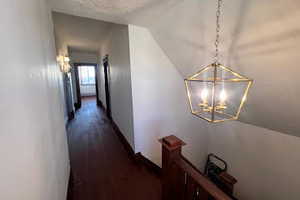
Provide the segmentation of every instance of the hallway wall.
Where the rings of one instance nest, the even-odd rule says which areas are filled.
[[[229,165],[229,172],[235,176],[238,180],[236,187],[236,194],[239,199],[248,200],[281,200],[285,199],[292,200],[298,200],[300,196],[299,185],[300,187],[300,175],[298,171],[300,163],[300,138],[282,133],[247,124],[236,121],[225,123],[212,126],[206,131],[209,135],[209,152],[213,152],[226,160]]]
[[[111,23],[106,22],[98,20],[76,16],[69,15],[53,11],[52,15],[54,23],[55,33],[55,39],[56,43],[57,55],[69,55],[71,59],[71,63],[81,62],[86,63],[98,63],[98,59],[100,44],[106,39],[108,34],[110,30]],[[77,95],[74,70],[72,72],[73,98],[73,102],[77,103]]]
[[[45,0],[28,0],[24,1],[14,0],[1,0],[1,6],[0,19],[1,23],[0,30],[1,34],[0,41],[1,45],[0,90],[1,97],[0,110],[0,155],[1,159],[0,170],[0,199],[7,200],[65,200],[69,173],[69,162],[66,135],[63,116],[63,98],[62,77],[56,62],[55,48],[53,34],[53,27],[49,10]]]
[[[186,97],[184,83],[182,78],[174,66],[147,29],[137,26],[129,25],[130,50],[131,68],[134,120],[134,127],[136,152],[140,152],[155,163],[161,165],[161,146],[158,142],[158,139],[168,135],[173,134],[184,140],[188,145],[183,148],[183,154],[195,164],[198,168],[203,169],[207,153],[207,143],[208,139],[205,128],[208,124],[191,115]]]
[[[133,149],[135,148],[134,141],[133,122],[132,99],[131,79],[129,51],[129,45],[128,26],[124,25],[113,24],[111,27],[111,31],[106,42],[102,43],[102,47],[100,51],[100,58],[103,58],[107,53],[109,56],[109,80],[110,86],[109,84],[111,99],[111,105],[112,117],[114,121],[118,126]],[[101,101],[105,98],[104,81],[103,81],[100,88],[101,92]],[[101,75],[99,79],[104,80],[103,67],[101,64],[100,71]]]

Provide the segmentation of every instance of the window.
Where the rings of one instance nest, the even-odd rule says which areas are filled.
[[[95,85],[96,81],[95,83],[95,68],[92,66],[80,66],[79,69],[79,75],[80,85]]]

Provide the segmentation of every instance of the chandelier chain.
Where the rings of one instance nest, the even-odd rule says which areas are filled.
[[[215,63],[218,64],[219,56],[219,48],[220,32],[220,20],[221,10],[222,0],[218,0],[217,10],[216,15],[216,35],[215,46],[216,50],[215,55]]]

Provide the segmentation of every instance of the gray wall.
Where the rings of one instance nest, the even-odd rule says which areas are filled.
[[[63,98],[62,77],[56,62],[52,23],[50,13],[44,0],[39,1],[35,0],[20,1],[14,0],[1,0],[1,7],[4,11],[0,13],[1,24],[0,51],[2,65],[0,69],[0,92],[1,96],[0,111],[0,155],[1,159],[0,170],[0,199],[7,200],[65,200],[69,173],[69,163],[66,134],[63,115]]]

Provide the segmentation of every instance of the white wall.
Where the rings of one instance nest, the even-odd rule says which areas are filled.
[[[71,50],[69,52],[72,63],[97,63],[98,61],[98,52],[81,51],[69,49]]]
[[[140,152],[148,158],[160,165],[161,163],[161,148],[158,139],[168,135],[173,134],[184,140],[188,145],[183,148],[184,155],[196,164],[196,166],[202,169],[204,168],[204,163],[207,153],[207,135],[205,129],[207,124],[190,114],[185,92],[184,83],[182,78],[174,66],[153,38],[151,34],[147,29],[131,25],[129,27],[130,48],[131,68],[132,85],[134,120],[134,127],[136,152]]]
[[[300,168],[300,138],[258,127],[238,122],[230,122],[211,126],[209,133],[210,138],[209,147],[209,152],[215,153],[226,160],[229,165],[229,172],[235,176],[238,180],[236,190],[236,194],[239,199],[248,200],[281,200],[285,199],[292,200],[299,200],[300,196],[300,175],[298,172]]]
[[[0,199],[7,200],[66,200],[67,183],[69,174],[69,163],[65,128],[64,127],[63,111],[62,80],[56,61],[52,23],[49,11],[44,0],[29,0],[25,1],[11,0],[1,0],[2,11],[0,15],[1,48],[0,87],[1,100],[0,107],[0,155],[1,159],[0,170]]]
[[[129,45],[128,26],[114,24],[111,28],[111,32],[107,42],[104,43],[101,49],[101,57],[107,54],[109,55],[109,73],[110,77],[109,78],[110,88],[111,104],[112,117],[129,143],[134,148],[133,118],[132,103],[131,80],[130,64],[129,51]],[[105,99],[104,81],[100,88],[101,92],[101,100]],[[100,69],[101,75],[101,79],[104,80],[103,69],[103,65]]]
[[[292,136],[259,127],[239,122],[230,122],[218,124],[209,124],[199,119],[194,117],[189,113],[183,79],[174,66],[155,41],[149,31],[143,28],[129,25],[129,30],[132,86],[133,96],[134,126],[136,152],[141,152],[147,157],[156,163],[160,165],[161,157],[160,153],[161,151],[160,146],[157,142],[157,139],[166,135],[174,134],[183,139],[188,144],[183,149],[184,155],[202,170],[207,153],[212,152],[225,159],[229,165],[229,172],[238,179],[235,191],[237,198],[247,200],[280,200],[284,199],[295,200],[299,199],[300,195],[299,187],[300,185],[300,176],[298,172],[300,164],[300,138]]]

